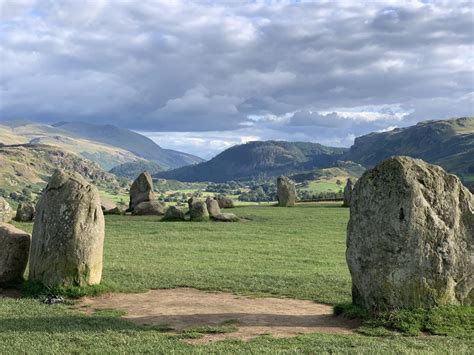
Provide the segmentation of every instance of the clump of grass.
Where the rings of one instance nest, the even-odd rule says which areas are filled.
[[[468,337],[474,335],[474,308],[465,306],[443,306],[430,309],[404,309],[372,313],[359,306],[348,304],[337,304],[334,309],[335,315],[342,315],[351,319],[357,318],[365,321],[358,331],[364,334],[374,336],[379,336],[394,335],[393,331],[410,336],[416,336],[426,332],[435,335],[441,335],[457,337]]]
[[[74,286],[63,287],[59,286],[53,287],[48,287],[38,282],[26,280],[19,287],[23,296],[24,297],[28,297],[35,298],[46,295],[50,294],[63,296],[69,298],[75,299],[80,298],[86,296],[97,296],[113,290],[109,285],[103,283],[103,284],[91,286],[82,286],[84,287]]]
[[[235,332],[238,330],[235,326],[229,325],[221,325],[217,326],[201,326],[189,328],[183,331],[183,334],[190,333],[211,334],[222,334]]]

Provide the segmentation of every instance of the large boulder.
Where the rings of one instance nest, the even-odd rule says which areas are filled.
[[[2,222],[7,223],[11,221],[12,219],[12,213],[13,211],[11,207],[7,201],[2,197],[0,197],[0,223]]]
[[[220,214],[221,212],[219,205],[217,200],[211,198],[207,198],[209,199],[206,199],[206,204],[208,212],[210,216],[214,216]]]
[[[23,222],[29,222],[33,221],[35,214],[35,207],[32,203],[28,202],[20,202],[18,206],[15,218],[16,221]]]
[[[79,286],[99,284],[101,279],[103,254],[104,230],[104,218],[97,189],[76,173],[71,173],[59,170],[51,178],[38,203],[33,228],[31,250],[29,262],[29,280],[40,282],[47,286]]]
[[[351,201],[351,196],[354,183],[353,182],[351,178],[348,178],[344,189],[343,198],[343,207],[350,207]]]
[[[148,215],[161,216],[165,214],[166,205],[163,203],[159,201],[144,201],[146,202],[142,202],[136,206],[132,212],[133,215],[143,215],[141,216]]]
[[[206,203],[202,201],[198,201],[194,203],[193,202],[190,212],[190,219],[193,221],[208,221],[209,219],[209,214],[207,208]]]
[[[152,201],[156,200],[153,190],[153,182],[151,176],[146,170],[145,172],[141,173],[137,178],[132,184],[129,192],[130,196],[129,211],[133,211],[137,205],[143,202]]]
[[[170,206],[166,211],[164,216],[161,221],[184,221],[185,219],[185,215],[183,211],[179,208],[176,206]]]
[[[282,207],[291,207],[295,205],[297,198],[297,193],[295,184],[292,180],[285,176],[280,176],[277,180],[277,187],[278,205]]]
[[[352,276],[352,295],[354,303],[369,309],[426,308],[438,305],[455,304],[474,305],[474,197],[460,182],[458,178],[445,172],[441,167],[428,164],[421,160],[404,157],[393,157],[366,172],[356,183],[352,193],[347,239],[346,259]]]
[[[227,208],[234,208],[234,203],[232,199],[228,197],[224,196],[219,196],[217,199],[219,207],[224,209]]]
[[[25,271],[27,265],[29,252],[30,248],[31,236],[27,233],[11,225],[4,223],[0,223],[0,286],[7,285],[21,280]]]

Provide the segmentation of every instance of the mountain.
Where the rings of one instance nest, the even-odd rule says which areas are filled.
[[[94,141],[103,143],[124,149],[144,159],[156,162],[162,167],[166,169],[179,167],[203,162],[205,160],[190,154],[162,148],[150,139],[138,133],[111,125],[98,125],[80,122],[61,122],[53,125],[53,126],[76,136]]]
[[[109,171],[117,176],[133,180],[144,171],[148,171],[152,175],[159,172],[163,171],[163,168],[156,163],[151,161],[138,161],[126,163],[116,166]]]
[[[103,170],[96,163],[81,158],[75,154],[62,151],[54,147],[43,145],[20,144],[7,146],[0,144],[0,182],[1,194],[9,196],[10,193],[15,193],[21,195],[25,195],[25,188],[29,191],[28,193],[38,194],[46,184],[48,179],[57,168],[60,168],[71,171],[76,171],[88,180],[92,182],[100,189],[106,191],[118,191],[124,188],[126,184],[126,181],[121,181],[114,175]]]
[[[229,148],[209,161],[195,165],[157,173],[154,177],[193,182],[200,181],[223,182],[231,180],[248,180],[263,177],[273,177],[283,174],[289,174],[319,168],[328,167],[335,163],[348,149],[327,147],[320,144],[299,142],[269,141],[256,141]]]
[[[113,167],[127,162],[144,161],[144,159],[124,149],[110,145],[86,139],[73,135],[66,131],[48,125],[14,121],[15,122],[3,122],[0,126],[0,143],[7,144],[25,144],[48,145],[67,152],[74,153],[81,157],[95,162],[105,170],[109,170]]]
[[[422,159],[430,163],[439,165],[448,171],[462,176],[474,176],[474,117],[465,117],[447,120],[425,121],[409,127],[395,129],[387,132],[373,133],[356,138],[354,144],[344,156],[342,160],[350,160],[361,164],[367,167],[371,167],[383,160],[394,155],[405,155]]]

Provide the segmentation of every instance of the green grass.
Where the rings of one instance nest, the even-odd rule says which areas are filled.
[[[112,291],[126,292],[143,291],[152,288],[192,287],[205,290],[217,290],[257,296],[267,295],[313,300],[331,304],[350,303],[350,278],[345,259],[345,234],[348,210],[329,203],[321,204],[306,204],[291,208],[260,206],[238,207],[231,211],[249,221],[236,223],[219,223],[161,222],[155,217],[106,216],[106,231],[103,280],[102,286],[87,289],[59,290],[71,296]],[[182,341],[179,335],[165,334],[166,328],[138,326],[119,318],[120,313],[109,310],[87,315],[71,310],[66,305],[46,306],[34,299],[27,298],[19,300],[0,299],[0,353],[34,352],[39,353],[69,353],[73,352],[116,353],[142,352],[165,353],[319,353],[323,352],[418,353],[469,353],[474,346],[470,322],[473,312],[459,315],[458,308],[445,308],[433,313],[429,318],[423,316],[422,329],[441,336],[403,336],[380,325],[372,326],[366,333],[372,336],[356,335],[350,336],[315,334],[285,339],[274,339],[269,336],[262,336],[249,342],[229,340],[206,346],[193,346]],[[14,223],[22,229],[31,230],[32,224]],[[30,294],[41,292],[28,284]],[[200,332],[190,332],[189,337],[202,336]],[[416,327],[417,322],[407,318]],[[232,329],[232,323],[223,325]]]
[[[301,188],[302,191],[308,191],[313,194],[317,193],[326,192],[339,192],[339,191],[344,189],[344,185],[339,185],[336,183],[337,179],[335,177],[334,179],[326,180],[316,180],[308,182],[308,186],[306,187]],[[345,182],[347,178],[341,178],[341,180],[345,185]]]

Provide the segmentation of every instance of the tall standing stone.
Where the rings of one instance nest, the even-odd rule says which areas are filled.
[[[138,176],[131,186],[130,191],[130,197],[129,210],[132,211],[134,210],[136,206],[143,202],[154,201],[155,199],[155,195],[153,191],[153,183],[152,178],[149,173],[145,171]]]
[[[357,181],[353,190],[348,228],[346,257],[352,278],[353,302],[368,309],[423,308],[449,304],[474,305],[474,197],[456,176],[446,173],[441,167],[425,163],[421,160],[404,157],[392,157],[367,172]]]
[[[208,221],[209,219],[209,214],[207,208],[206,203],[202,201],[198,201],[194,203],[193,202],[190,212],[190,220],[195,221]]]
[[[343,198],[343,207],[350,207],[351,203],[351,196],[353,188],[353,182],[351,178],[348,178],[344,189]]]
[[[2,222],[7,223],[11,221],[12,219],[12,213],[13,211],[11,207],[7,201],[2,197],[0,197],[0,223]]]
[[[27,265],[29,252],[30,248],[31,236],[27,233],[11,225],[4,223],[0,223],[0,286],[6,285],[21,280],[25,271]]]
[[[208,212],[211,217],[214,216],[221,214],[221,211],[217,200],[211,198],[207,198],[209,199],[206,199],[206,204]]]
[[[104,235],[104,219],[99,196],[97,189],[76,173],[69,173],[58,170],[51,178],[37,205],[37,209],[33,229],[31,250],[29,262],[30,276],[31,280],[40,282],[48,286],[79,286],[99,284],[101,279]]]
[[[282,207],[293,207],[296,203],[297,197],[297,193],[295,184],[292,180],[285,176],[280,176],[277,180],[277,187],[278,205]]]

